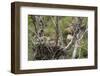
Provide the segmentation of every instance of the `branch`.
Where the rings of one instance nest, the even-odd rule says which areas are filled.
[[[74,50],[72,56],[72,58],[75,58],[77,51],[77,50],[79,46],[79,44],[81,40],[84,36],[87,31],[87,28],[82,35],[79,39],[80,40],[76,40]],[[78,34],[80,34],[79,32]]]
[[[80,38],[79,40],[81,40],[84,36],[85,34],[88,30],[89,29],[86,29],[83,34]]]
[[[64,49],[65,50],[67,50],[71,45],[73,43],[74,37],[72,39]]]
[[[72,59],[74,59],[76,55],[78,46],[78,40],[77,39],[75,43],[74,47],[75,45],[74,50],[72,55]]]

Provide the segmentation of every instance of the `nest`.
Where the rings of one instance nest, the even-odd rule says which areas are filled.
[[[33,60],[47,60],[60,59],[64,59],[66,55],[64,51],[62,50],[64,49],[59,46],[52,46],[44,44],[37,44],[36,47],[33,48],[33,53],[35,53],[34,58],[33,56]]]

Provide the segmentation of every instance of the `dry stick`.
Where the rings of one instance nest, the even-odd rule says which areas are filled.
[[[75,35],[77,34],[74,33],[73,37],[69,43],[68,42],[67,46],[64,46],[66,47],[62,50],[66,51],[72,44],[75,40]],[[73,17],[72,21],[72,25],[74,22],[75,24],[74,19],[77,21],[77,18]],[[75,28],[76,28],[76,27],[75,26]]]
[[[74,52],[73,50],[72,58],[75,58],[78,46],[78,40],[76,40],[75,43]]]
[[[64,47],[63,38],[62,31],[60,26],[60,22],[58,19],[58,28],[59,34],[59,38],[61,45],[61,47]],[[59,19],[59,17],[57,18]]]
[[[76,37],[75,37],[76,39],[75,39],[74,50],[73,49],[72,58],[75,58],[77,52],[77,48],[78,48],[80,42],[80,40],[77,39],[80,38],[80,32],[82,32],[82,30],[80,29],[80,27],[82,23],[83,18],[80,18],[80,17],[75,17],[75,18],[73,18],[73,21],[74,21],[75,25],[77,25],[77,26],[74,27],[76,32],[75,32]],[[75,19],[75,21],[74,20]],[[78,25],[77,24],[78,24]]]
[[[62,47],[64,47],[63,38],[61,28],[60,29],[59,17],[57,15],[56,20],[56,22],[54,21],[52,17],[50,17],[52,22],[53,22],[54,25],[56,30],[56,36],[57,34],[56,38],[57,36],[56,41],[56,46],[58,44],[58,40],[60,36],[60,40]]]
[[[35,51],[33,54],[33,61],[35,59],[37,52],[36,48]]]
[[[86,29],[82,36],[81,35],[80,41],[82,39],[84,35],[88,30]],[[79,59],[81,56],[81,49],[80,47],[79,54]]]
[[[80,40],[76,40],[75,43],[73,52],[72,57],[73,58],[75,58],[77,51],[77,50],[79,46]],[[78,34],[75,35],[79,36],[76,38],[78,39],[80,35],[81,33],[81,32],[80,30]]]
[[[35,31],[34,32],[37,38],[39,38],[38,35],[36,23],[36,19],[35,16],[31,16],[32,22],[33,23],[35,28],[34,29]],[[31,40],[34,45],[34,41],[32,41],[37,39],[35,37],[31,39]],[[35,40],[35,42],[36,42],[36,41]]]
[[[36,26],[37,24],[36,24],[37,20],[35,16],[31,16],[32,19],[32,22],[33,22],[35,29],[36,35],[38,32],[37,32],[37,29],[38,29],[37,26]],[[36,20],[34,21],[34,19]],[[35,21],[36,21],[36,22]]]
[[[57,15],[57,21],[58,33],[59,38],[57,39],[59,39],[59,43],[61,43],[61,47],[64,47],[63,39],[61,27],[60,26],[59,17]]]
[[[79,57],[78,58],[82,57],[81,56],[81,47],[79,50]]]
[[[54,21],[52,17],[50,17],[52,22],[53,22],[54,25],[56,30],[56,38],[57,36],[55,43],[56,41],[56,46],[58,43],[58,28],[57,24],[58,26],[57,22],[57,18],[56,17],[56,22]]]
[[[32,20],[35,19],[36,22],[34,24],[34,20],[33,22],[35,29],[35,34],[41,45],[41,39],[39,35],[39,33],[42,33],[38,31],[42,29],[43,31],[44,27],[43,25],[44,25],[44,21],[43,21],[41,16],[37,17],[39,16],[35,16],[35,18],[33,15]],[[51,50],[48,46],[47,48],[50,53],[52,49]],[[40,21],[42,21],[43,23],[42,22],[40,27],[40,22]],[[32,40],[32,42],[33,42],[33,41]],[[37,52],[37,51],[36,50],[36,52]],[[34,56],[35,56],[35,55],[34,54]]]
[[[39,16],[40,17],[36,16],[36,20],[38,21],[36,21],[38,25],[38,35],[40,43],[40,44],[43,43],[44,39],[43,36],[44,38],[44,31],[43,33],[44,28],[43,19],[42,21],[43,17]]]
[[[31,15],[32,21],[34,17],[35,19],[36,22],[33,21],[33,22],[35,29],[34,28],[35,31],[34,32],[36,36],[39,40],[40,42],[40,39],[38,33],[38,28],[39,24],[38,21],[37,16],[33,17],[33,15],[32,17]]]
[[[77,50],[79,46],[80,40],[76,40],[75,43],[73,52],[72,57],[73,58],[75,58],[77,51]],[[76,35],[78,36],[77,39],[79,38],[80,32]]]
[[[81,40],[86,32],[89,30],[87,29],[86,29],[83,34],[80,38],[79,40]]]
[[[66,47],[65,46],[64,50],[67,50],[72,43],[73,43],[74,37],[73,37]]]
[[[32,24],[33,23],[35,28],[34,29],[35,31],[34,32],[37,38],[39,38],[38,35],[36,23],[36,21],[35,23],[36,19],[34,16],[31,16],[32,20]],[[37,49],[35,49],[35,52],[33,54],[33,60],[34,60],[37,53]],[[34,45],[33,39],[33,37],[31,40]],[[35,22],[34,20],[35,19]]]
[[[52,53],[53,51],[53,49],[47,45],[48,46],[46,46],[49,52]],[[44,25],[46,25],[46,24],[42,17],[40,17],[41,20],[43,24],[43,29],[42,27],[43,30],[45,26]],[[45,42],[45,44],[46,44],[46,43]]]
[[[56,28],[55,26],[56,32],[56,46],[60,43],[58,42],[59,40],[59,29],[58,22],[59,20],[57,15],[56,20]]]
[[[50,18],[56,28],[56,24],[52,17],[50,17]],[[55,55],[55,53],[53,53],[52,59],[54,59]],[[56,44],[57,46],[57,42],[56,40]]]
[[[56,38],[57,36],[56,41],[56,46],[57,46],[59,42],[58,41],[60,38],[61,46],[64,47],[63,38],[62,33],[60,28],[59,17],[57,15],[56,20],[56,22],[54,21],[52,17],[50,17],[52,22],[53,22],[54,25],[56,30]],[[54,59],[56,52],[55,52],[52,57],[54,58],[52,59]]]
[[[84,35],[87,31],[87,28],[85,31],[79,39],[80,40],[76,40],[75,43],[75,45],[73,53],[72,58],[75,58],[77,52],[78,46],[78,42],[79,44]]]
[[[44,26],[43,25],[43,30],[44,28],[46,24],[46,23],[41,16],[40,18]],[[47,45],[47,48],[50,53],[54,52],[53,51],[53,49]],[[46,44],[46,43],[45,42],[45,44]]]
[[[40,35],[41,33],[40,29],[41,31],[42,28],[42,24],[40,27],[40,19],[43,19],[39,17],[41,16],[35,16],[35,17],[33,15],[32,19],[35,18],[36,23],[35,21],[35,24],[33,21],[35,29],[35,34],[37,38],[38,39],[40,44],[42,43]],[[36,48],[35,54],[38,50]],[[34,54],[34,56],[35,56],[35,55]]]
[[[67,45],[68,46],[64,46],[66,47],[62,50],[66,52],[69,47],[72,46],[73,42],[75,42],[75,32],[73,36],[73,37]]]
[[[53,49],[47,45],[47,48],[50,53],[54,52],[53,51]],[[44,25],[46,25],[45,22],[41,16],[40,18]],[[43,30],[44,28],[46,26],[43,26]]]

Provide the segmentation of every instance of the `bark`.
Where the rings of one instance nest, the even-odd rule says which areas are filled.
[[[56,46],[59,46],[64,47],[63,38],[61,29],[60,24],[60,17],[57,16],[56,19],[56,29],[55,27],[56,31]]]
[[[58,24],[59,20],[57,16],[56,19],[56,28],[55,26],[56,32],[56,46],[60,45],[58,44],[59,38],[59,22]]]
[[[32,16],[33,24],[34,22],[34,18],[35,20],[35,25],[34,23],[35,30],[34,28],[35,32],[36,40],[39,40],[37,42],[41,43],[40,44],[45,42],[43,42],[44,40],[43,36],[44,38],[44,25],[43,18],[40,16]]]
[[[76,40],[74,47],[73,54],[72,55],[72,59],[74,59],[76,55],[78,47],[78,41]]]
[[[87,28],[84,32],[82,31],[78,33],[78,38],[75,42],[74,48],[72,56],[73,60],[75,58],[77,53],[77,49],[80,47],[80,43],[82,39],[87,31]],[[79,51],[79,58],[81,53],[81,48]]]

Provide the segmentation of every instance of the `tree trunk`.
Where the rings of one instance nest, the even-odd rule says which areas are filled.
[[[72,57],[73,60],[76,56],[78,47],[78,41],[76,39],[75,43],[73,52]]]

